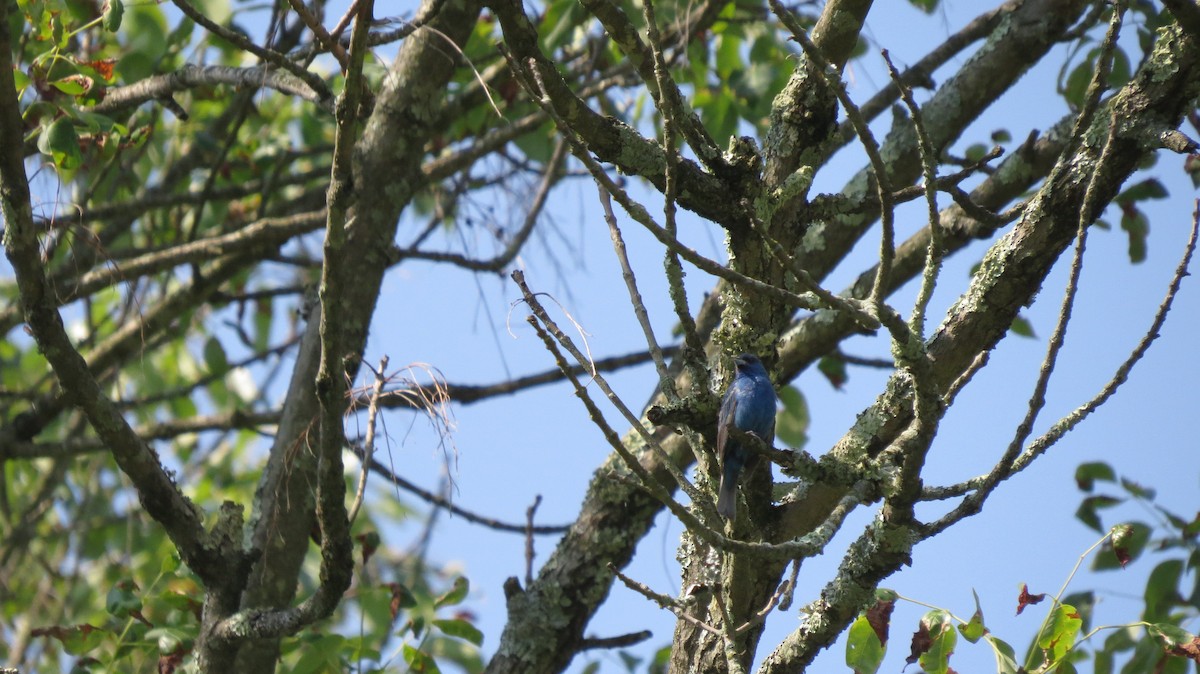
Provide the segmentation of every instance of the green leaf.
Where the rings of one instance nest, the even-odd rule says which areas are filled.
[[[124,579],[116,583],[109,591],[106,597],[106,611],[110,614],[119,618],[127,618],[133,612],[142,610],[143,604],[138,592],[138,586],[130,579]]]
[[[1181,645],[1191,643],[1196,637],[1186,630],[1176,624],[1159,622],[1147,626],[1147,632],[1152,636],[1160,640],[1168,650]]]
[[[851,625],[847,637],[845,658],[847,666],[857,674],[875,674],[881,665],[887,648],[880,640],[865,614],[861,614]]]
[[[975,605],[975,611],[970,620],[965,624],[959,625],[958,629],[960,633],[969,643],[977,643],[988,631],[984,624],[983,615],[979,600],[978,594],[972,589]]]
[[[313,674],[344,671],[342,659],[342,651],[345,637],[337,634],[325,634],[309,640],[305,640],[300,659],[290,670],[291,674]]]
[[[148,630],[144,636],[148,640],[156,641],[158,653],[162,655],[166,655],[174,653],[187,646],[193,637],[184,631],[177,628],[167,627],[158,627],[153,629]]]
[[[1149,222],[1140,209],[1131,205],[1123,208],[1123,214],[1121,220],[1121,227],[1128,235],[1128,252],[1131,262],[1136,264],[1145,261],[1147,252],[1147,240],[1149,229]]]
[[[818,369],[827,379],[834,388],[840,390],[848,380],[845,361],[840,358],[832,356],[828,356],[822,358],[818,363]]]
[[[1113,527],[1114,532],[1109,544],[1105,546],[1105,550],[1096,556],[1093,563],[1093,570],[1108,570],[1122,568],[1132,561],[1137,559],[1144,550],[1150,538],[1151,530],[1145,523],[1134,522]]]
[[[788,385],[779,390],[779,397],[783,406],[776,416],[776,435],[781,441],[794,448],[802,448],[808,440],[806,434],[810,421],[809,413],[806,401],[801,391],[794,386]]]
[[[1167,198],[1169,193],[1163,184],[1155,178],[1149,178],[1124,189],[1114,200],[1119,204],[1126,204],[1144,200],[1157,200]]]
[[[997,674],[1017,674],[1024,671],[1015,659],[1015,651],[1007,642],[989,635],[984,637],[985,641],[992,647],[993,652],[996,662],[997,670]]]
[[[15,85],[15,89],[18,93],[24,90],[29,84],[31,80],[26,73],[19,69],[14,69],[13,73]]]
[[[1011,331],[1015,334],[1019,336],[1031,338],[1036,338],[1036,335],[1029,320],[1022,315],[1018,315],[1013,320],[1010,326]]]
[[[204,346],[203,353],[204,359],[209,372],[214,375],[222,375],[229,370],[229,366],[225,351],[219,340],[214,336],[210,336],[206,341]]]
[[[671,652],[671,646],[667,645],[657,650],[649,663],[648,674],[666,674],[669,667]]]
[[[965,157],[968,161],[975,162],[979,161],[989,152],[990,148],[985,145],[980,143],[969,145],[965,152]]]
[[[455,578],[451,589],[436,599],[434,604],[435,608],[439,608],[456,605],[462,602],[465,598],[469,590],[469,581],[463,575]]]
[[[1144,593],[1145,605],[1143,620],[1150,622],[1162,621],[1170,616],[1171,611],[1181,600],[1179,586],[1184,570],[1184,562],[1180,559],[1172,559],[1163,562],[1155,567],[1148,578]]]
[[[68,79],[62,79],[49,83],[58,90],[68,95],[77,96],[87,91],[89,87],[79,80],[76,75]]]
[[[413,672],[434,674],[441,671],[432,657],[425,653],[405,643],[403,650],[403,655],[404,659],[409,666],[409,670]]]
[[[123,0],[107,0],[103,16],[103,26],[105,30],[115,33],[119,30],[124,14],[124,9]]]
[[[1156,495],[1155,489],[1146,488],[1127,478],[1121,478],[1120,482],[1123,488],[1136,498],[1149,501],[1153,501]]]
[[[1078,635],[1082,622],[1074,607],[1067,604],[1062,604],[1054,609],[1047,624],[1038,639],[1038,644],[1048,659],[1048,664],[1059,663],[1066,654],[1073,646]]]
[[[434,619],[431,624],[447,635],[463,639],[479,646],[483,643],[483,633],[471,623],[460,619]]]
[[[928,629],[929,642],[919,658],[920,665],[927,674],[946,674],[950,671],[949,660],[954,651],[957,644],[957,631],[953,628],[952,619],[948,613],[939,609],[934,609],[925,614],[921,620],[922,627]]]
[[[1086,462],[1078,466],[1076,470],[1075,477],[1076,483],[1080,490],[1087,492],[1091,492],[1097,479],[1110,482],[1115,482],[1116,478],[1115,472],[1109,464],[1102,462]]]
[[[1124,502],[1125,500],[1105,495],[1096,495],[1084,499],[1081,503],[1075,514],[1078,519],[1090,528],[1102,534],[1105,530],[1097,511],[1102,508],[1108,508]]]
[[[1074,68],[1068,76],[1065,86],[1061,92],[1072,108],[1076,109],[1082,106],[1087,88],[1091,81],[1094,70],[1094,66],[1090,60],[1085,60]]]
[[[69,629],[63,634],[59,635],[64,648],[70,655],[81,655],[97,648],[110,634],[107,630],[87,624],[81,624]]]
[[[82,158],[79,139],[74,128],[74,124],[71,118],[62,115],[38,136],[38,149],[44,154],[50,156],[57,167],[66,170],[71,170],[79,167],[82,163]]]
[[[737,72],[741,71],[746,65],[742,57],[742,41],[741,36],[730,32],[725,32],[717,36],[716,41],[715,63],[717,76],[723,81],[727,81]]]
[[[253,319],[254,328],[254,332],[253,336],[255,349],[259,351],[265,350],[269,343],[273,318],[273,303],[271,298],[264,298],[255,302],[255,307]]]

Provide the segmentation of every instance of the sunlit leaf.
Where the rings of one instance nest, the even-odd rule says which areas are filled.
[[[847,634],[845,659],[848,667],[856,674],[873,674],[878,671],[886,651],[886,646],[881,642],[864,612],[851,625]]]
[[[469,588],[469,582],[466,577],[460,576],[455,578],[451,589],[436,599],[434,604],[435,608],[439,608],[456,605],[462,602],[468,594]]]
[[[434,659],[427,654],[410,645],[405,644],[402,652],[404,660],[409,666],[409,671],[421,674],[434,674],[440,671]]]
[[[1055,608],[1052,612],[1049,620],[1040,633],[1038,645],[1046,655],[1050,663],[1056,663],[1062,660],[1063,656],[1073,647],[1081,626],[1082,622],[1073,606],[1064,604]]]

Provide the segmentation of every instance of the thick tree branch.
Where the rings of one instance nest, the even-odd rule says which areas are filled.
[[[990,40],[921,107],[929,129],[930,140],[939,152],[956,139],[973,120],[1049,50],[1087,4],[1081,0],[1027,0],[1001,19]],[[864,169],[848,183],[842,192],[850,201],[871,204],[869,209],[806,225],[812,231],[801,239],[795,253],[801,264],[821,280],[867,230],[879,214],[875,198],[874,170]],[[891,184],[897,187],[912,183],[921,173],[921,158],[914,129],[910,123],[892,130],[880,149],[881,160],[888,166]],[[788,226],[803,226],[803,220]]]
[[[945,391],[979,354],[992,348],[1006,333],[1018,310],[1033,298],[1050,270],[1077,232],[1079,217],[1090,222],[1116,194],[1120,186],[1148,151],[1156,150],[1161,124],[1179,123],[1200,90],[1200,50],[1176,28],[1163,34],[1149,61],[1110,102],[1111,117],[1102,115],[1082,137],[1075,157],[1063,157],[1061,174],[1044,184],[1014,229],[991,248],[965,296],[953,307],[928,345],[938,387]],[[763,666],[766,671],[795,671],[808,665],[817,652],[836,637],[868,599],[878,582],[905,564],[916,528],[884,521],[870,530],[851,547],[836,579],[823,591],[820,606],[809,615],[805,625],[782,643]],[[895,378],[875,404],[859,416],[859,421],[832,451],[844,461],[878,453],[912,423],[912,390]],[[1120,120],[1109,137],[1109,119]]]
[[[454,73],[457,62],[446,55],[443,37],[422,29],[413,33],[404,43],[375,100],[375,106],[354,152],[353,193],[372,197],[355,201],[355,223],[348,228],[344,250],[355,254],[354,283],[344,284],[339,301],[343,306],[341,324],[343,351],[337,358],[352,357],[343,364],[347,376],[356,371],[384,274],[389,267],[387,247],[394,240],[400,213],[426,182],[421,172],[428,139],[448,121],[443,117],[445,84]],[[252,573],[242,600],[242,615],[248,616],[267,608],[288,606],[295,592],[297,575],[306,552],[315,506],[310,486],[317,479],[313,456],[305,451],[319,409],[312,388],[319,364],[320,342],[316,324],[311,318],[300,348],[278,434],[257,493],[253,540],[262,552],[257,573]],[[422,16],[436,5],[441,7],[431,25],[461,46],[470,34],[481,8],[471,0],[430,0],[422,6]],[[275,664],[279,642],[272,638],[244,645],[237,661],[237,671],[263,671]]]

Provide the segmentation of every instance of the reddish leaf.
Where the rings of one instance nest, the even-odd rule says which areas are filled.
[[[116,59],[105,59],[90,61],[86,62],[86,66],[90,67],[103,77],[107,81],[111,82],[113,78],[114,68]]]
[[[928,624],[924,621],[921,621],[919,628],[914,634],[911,643],[910,654],[906,659],[906,665],[914,663],[918,661],[921,655],[928,651],[932,644],[933,640]]]
[[[1121,567],[1125,568],[1128,563],[1132,560],[1133,554],[1130,545],[1131,536],[1133,532],[1132,527],[1122,525],[1114,528],[1112,539],[1112,549]]]
[[[890,619],[895,603],[893,600],[886,601],[878,600],[875,604],[864,613],[881,644],[886,645],[888,638],[888,634]]]
[[[1018,608],[1015,614],[1020,615],[1026,606],[1037,604],[1046,598],[1046,593],[1034,594],[1029,593],[1026,584],[1022,584],[1020,594],[1018,600]]]
[[[380,537],[377,532],[372,531],[367,533],[359,535],[355,537],[358,541],[361,547],[362,562],[364,567],[377,550],[381,541]]]
[[[157,667],[158,674],[174,674],[178,667],[182,662],[187,652],[187,649],[181,648],[173,653],[160,655]]]
[[[401,609],[406,608],[410,608],[416,605],[416,601],[411,592],[407,587],[402,584],[393,582],[388,584],[391,593],[390,610],[392,620],[395,620]]]
[[[1194,661],[1200,664],[1200,637],[1196,637],[1190,642],[1176,645],[1169,650],[1170,654],[1175,656],[1184,657]]]
[[[154,628],[154,626],[149,620],[145,618],[141,611],[138,609],[133,609],[129,611],[129,615],[142,623],[148,627]]]

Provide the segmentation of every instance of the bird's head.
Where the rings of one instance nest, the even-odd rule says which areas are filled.
[[[734,362],[735,366],[738,371],[745,372],[764,369],[763,365],[760,360],[756,355],[748,353],[743,353],[734,358]]]

